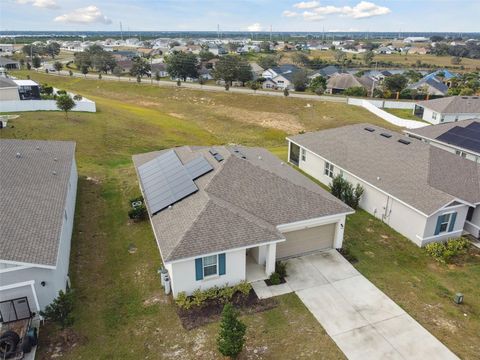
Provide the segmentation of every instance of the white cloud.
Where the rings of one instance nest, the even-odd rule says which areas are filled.
[[[248,31],[253,32],[258,32],[262,31],[263,28],[262,27],[260,23],[255,23],[253,24],[248,26],[247,29]]]
[[[321,4],[317,1],[306,1],[308,2],[303,1],[293,5],[293,7],[300,9],[309,9],[314,8],[319,6]]]
[[[285,17],[295,17],[301,15],[298,13],[293,11],[287,10],[286,10],[281,14]]]
[[[332,15],[336,14],[342,16],[357,19],[367,18],[376,16],[385,15],[391,13],[390,9],[386,7],[377,5],[371,2],[363,1],[352,7],[348,6],[339,7],[330,5],[321,7],[317,1],[311,1],[309,2],[301,2],[293,5],[297,8],[308,9],[302,13],[303,18],[308,21],[316,21],[323,20],[328,15]],[[287,10],[283,12],[283,16],[292,17],[299,15],[298,13]]]
[[[88,24],[94,23],[111,24],[112,21],[104,15],[102,13],[100,9],[94,5],[90,5],[90,6],[83,8],[76,9],[69,13],[57,17],[53,20],[59,22],[69,23]]]
[[[26,4],[41,8],[48,8],[52,9],[59,8],[59,6],[56,2],[55,0],[16,0],[16,4],[26,5]]]

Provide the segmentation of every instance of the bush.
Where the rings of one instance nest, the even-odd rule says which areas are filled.
[[[344,90],[343,94],[349,96],[357,96],[362,97],[367,96],[367,91],[364,87],[360,86],[356,87],[351,87]]]
[[[275,272],[270,275],[269,280],[271,285],[279,285],[281,283],[281,279],[280,275],[276,272]]]
[[[65,95],[68,93],[64,90],[58,90],[57,93],[57,95]]]
[[[285,262],[277,261],[275,265],[275,271],[280,277],[281,278],[285,278],[287,275],[287,270],[286,272],[287,265]]]
[[[183,309],[188,310],[193,307],[193,303],[190,297],[187,296],[185,292],[180,292],[175,300],[175,301],[177,305],[178,306]]]
[[[73,99],[77,101],[79,101],[83,99],[83,97],[81,95],[77,94],[73,96]]]
[[[135,220],[143,220],[147,218],[147,210],[144,204],[130,210],[128,213],[129,218]]]
[[[352,184],[345,180],[342,175],[338,175],[333,178],[330,188],[331,193],[335,196],[354,209],[357,209],[362,196],[364,192],[363,187],[358,183],[354,189]]]
[[[246,325],[241,322],[238,318],[239,314],[233,307],[231,304],[226,304],[223,310],[219,334],[217,340],[218,351],[223,355],[234,359],[239,355],[243,348],[245,340]]]
[[[450,239],[444,243],[430,243],[425,246],[425,250],[429,256],[433,257],[437,261],[443,263],[448,263],[454,256],[459,255],[465,253],[469,246],[469,241],[465,238],[459,238],[457,239]]]
[[[72,314],[73,308],[73,293],[70,291],[64,292],[60,290],[58,297],[54,299],[52,303],[46,307],[44,311],[40,311],[40,315],[44,317],[46,320],[50,320],[58,324],[63,330],[67,327],[72,325],[74,321]]]

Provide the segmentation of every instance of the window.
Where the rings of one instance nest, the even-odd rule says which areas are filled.
[[[290,156],[289,161],[295,165],[299,166],[300,151],[300,147],[297,145],[291,142],[290,145]]]
[[[440,224],[440,233],[446,232],[448,229],[451,216],[451,214],[444,214]]]
[[[440,122],[444,122],[445,118],[446,117],[442,116],[441,115]]]
[[[324,174],[332,178],[334,177],[334,168],[333,164],[329,163],[330,162],[325,162],[325,165]]]
[[[217,255],[211,255],[213,256],[208,256],[203,258],[203,277],[209,277],[207,276],[217,275],[218,271],[217,270],[217,266],[218,260]]]
[[[475,212],[475,208],[473,207],[469,207],[466,219],[468,221],[472,221],[474,210]]]
[[[67,220],[68,219],[66,210],[64,210],[64,215],[66,222]]]
[[[432,115],[432,119],[435,120],[437,119],[437,113],[433,112]]]
[[[302,148],[301,149],[301,159],[302,161],[306,161],[306,149]]]

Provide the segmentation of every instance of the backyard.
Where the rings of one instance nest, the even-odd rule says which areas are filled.
[[[72,140],[77,142],[76,157],[80,176],[70,270],[75,296],[75,324],[69,332],[60,333],[49,326],[42,328],[40,338],[39,359],[49,359],[60,354],[66,359],[123,359],[156,358],[208,359],[219,358],[215,342],[219,323],[214,323],[189,331],[182,329],[171,300],[162,293],[157,272],[161,261],[149,222],[131,223],[127,218],[128,199],[140,193],[131,160],[133,154],[186,144],[201,145],[240,143],[245,145],[266,147],[285,160],[286,154],[285,135],[361,122],[368,122],[394,129],[394,127],[361,108],[346,105],[319,101],[308,107],[308,100],[162,88],[140,84],[70,78],[31,73],[32,79],[81,94],[97,102],[97,114],[71,113],[68,120],[59,112],[24,113],[9,123],[12,127],[0,131],[1,138]],[[478,336],[480,329],[480,255],[475,251],[453,265],[439,265],[407,240],[364,212],[360,211],[348,219],[345,238],[351,253],[359,260],[354,266],[457,354],[466,359],[474,359],[480,351]],[[242,317],[248,327],[246,348],[241,358],[306,358],[338,359],[344,356],[294,293],[278,298],[278,306],[271,310]],[[453,294],[458,291],[465,293],[465,304],[457,307],[452,300]],[[133,254],[128,251],[132,244],[136,250]]]

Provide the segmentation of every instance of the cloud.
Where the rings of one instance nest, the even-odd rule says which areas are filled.
[[[55,0],[16,0],[16,4],[27,5],[25,4],[31,5],[35,7],[44,8],[54,9],[59,7]]]
[[[317,1],[306,1],[308,2],[303,1],[293,5],[293,7],[300,9],[309,9],[314,8],[319,6],[321,4]]]
[[[112,21],[104,15],[102,13],[99,8],[93,5],[91,5],[84,8],[80,8],[72,11],[72,12],[56,17],[53,21],[59,22],[70,23],[85,24],[98,23],[107,24],[111,24]]]
[[[303,2],[294,4],[294,7],[304,9],[308,9],[301,14],[304,19],[308,21],[317,21],[325,19],[329,15],[334,15],[334,14],[355,19],[360,19],[384,15],[391,13],[390,9],[386,7],[377,5],[371,2],[363,1],[352,7],[348,6],[339,7],[330,5],[321,7],[317,1],[311,1],[309,2]],[[298,13],[288,10],[284,10],[283,16],[288,17],[293,17],[299,15]]]
[[[263,28],[262,27],[260,23],[255,23],[253,24],[248,26],[247,29],[248,31],[253,32],[258,32],[262,31]]]

